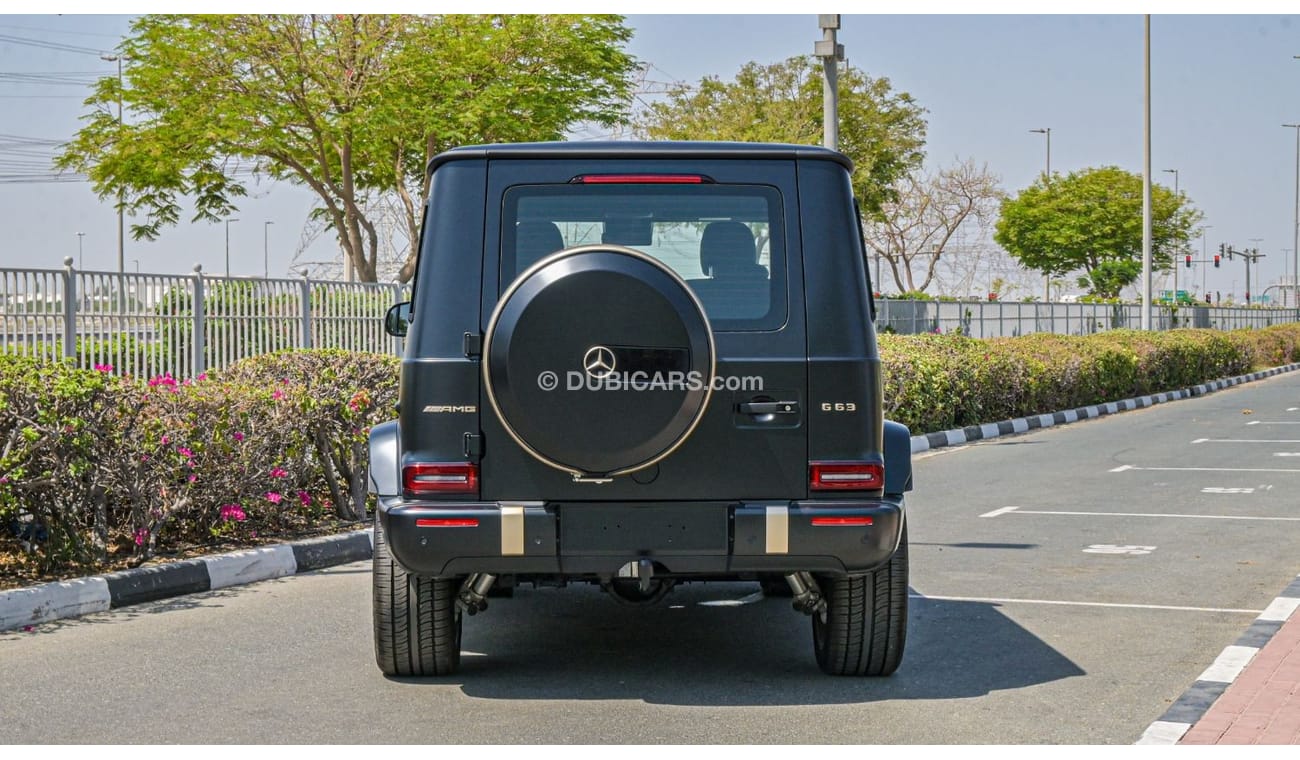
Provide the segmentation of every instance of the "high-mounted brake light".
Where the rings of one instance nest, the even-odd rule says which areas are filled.
[[[570,182],[576,184],[693,184],[712,183],[712,179],[702,175],[660,174],[606,174],[602,175],[580,175],[573,178]]]
[[[457,462],[455,463],[420,463],[408,464],[403,468],[402,477],[404,491],[409,496],[417,496],[429,494],[476,494],[479,486],[478,466],[473,463]]]
[[[809,466],[809,484],[811,490],[878,490],[884,486],[884,469],[882,464],[874,462],[811,462]]]

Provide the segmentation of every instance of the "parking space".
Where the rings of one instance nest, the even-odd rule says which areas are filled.
[[[1122,666],[1114,676],[1121,679],[1145,657],[1162,663],[1145,692],[1133,695],[1130,735],[1135,739],[1215,658],[1300,570],[1294,548],[1300,541],[1300,409],[1300,379],[1287,375],[1210,396],[1006,440],[995,440],[917,462],[918,493],[913,500],[914,584],[918,593],[934,598],[986,600],[1019,617],[1033,607],[1032,631],[1057,645],[1058,652],[1081,664],[1095,641],[1106,641]]]

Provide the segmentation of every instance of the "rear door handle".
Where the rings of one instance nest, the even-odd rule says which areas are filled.
[[[799,405],[797,401],[773,401],[769,402],[742,402],[737,405],[738,413],[753,415],[799,415]]]

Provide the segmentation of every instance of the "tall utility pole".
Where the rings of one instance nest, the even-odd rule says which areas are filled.
[[[269,227],[275,222],[267,220],[269,221],[264,221],[264,279],[269,279],[269,256],[268,235]]]
[[[122,93],[123,85],[122,56],[117,54],[105,54],[100,56],[103,61],[116,62],[117,66],[118,87],[117,92],[117,116],[119,127],[119,135],[124,125],[123,118],[123,102]],[[119,274],[124,274],[124,220],[123,195],[120,188],[117,195],[118,227],[118,251],[117,270]]]
[[[1177,304],[1178,294],[1178,270],[1177,261],[1174,259],[1172,268],[1173,270],[1173,299]],[[1161,172],[1174,174],[1175,180],[1174,189],[1176,201],[1179,196],[1179,169],[1165,169]]]
[[[1028,130],[1032,133],[1044,134],[1046,138],[1046,155],[1045,184],[1050,186],[1051,180],[1051,127],[1046,127]],[[1050,274],[1045,273],[1044,280],[1044,302],[1050,302]]]
[[[1293,261],[1293,277],[1292,290],[1296,297],[1297,313],[1296,319],[1300,322],[1300,124],[1283,124],[1284,127],[1296,129],[1296,164],[1295,187],[1295,208],[1293,220],[1293,245],[1292,249]]]
[[[1143,241],[1142,298],[1141,329],[1148,332],[1152,327],[1152,258],[1151,179],[1151,98],[1150,75],[1150,14],[1144,16],[1144,127],[1143,142],[1144,146],[1143,195]]]
[[[818,23],[823,32],[823,39],[815,42],[814,56],[822,58],[824,75],[823,104],[824,147],[834,150],[838,150],[838,100],[837,85],[838,63],[844,60],[844,46],[837,43],[837,31],[840,27],[840,14],[818,14]]]

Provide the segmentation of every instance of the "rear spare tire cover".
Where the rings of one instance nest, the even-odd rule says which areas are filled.
[[[715,355],[711,328],[698,300],[679,276],[657,260],[632,249],[606,244],[572,248],[550,255],[526,270],[507,288],[492,315],[484,337],[483,358],[484,383],[489,403],[511,437],[535,459],[579,477],[611,477],[644,468],[669,455],[688,438],[707,408],[712,389]]]

